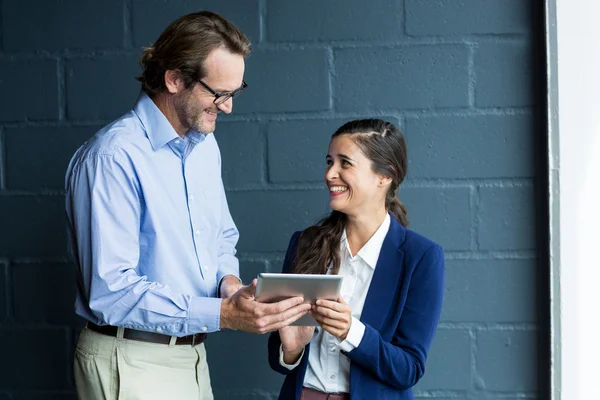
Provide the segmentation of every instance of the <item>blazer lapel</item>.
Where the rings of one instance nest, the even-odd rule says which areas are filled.
[[[382,324],[392,304],[398,285],[403,266],[404,253],[399,248],[404,240],[405,234],[405,228],[392,216],[389,230],[384,240],[365,302],[361,316],[361,321],[371,326],[376,330],[380,330]]]

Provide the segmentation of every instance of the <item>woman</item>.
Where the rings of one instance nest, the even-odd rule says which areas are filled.
[[[322,274],[339,274],[344,276],[341,295],[336,301],[318,300],[309,313],[318,321],[319,327],[289,326],[271,334],[269,341],[269,361],[272,368],[286,376],[278,399],[331,399],[413,399],[412,388],[424,374],[426,357],[439,321],[442,303],[444,278],[443,252],[440,246],[407,228],[406,210],[397,197],[397,189],[406,176],[407,163],[406,144],[403,135],[393,124],[376,118],[347,122],[333,134],[326,159],[325,181],[329,190],[331,214],[316,225],[294,234],[290,242],[283,267],[283,272]]]

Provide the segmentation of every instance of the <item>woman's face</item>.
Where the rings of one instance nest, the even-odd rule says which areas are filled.
[[[342,212],[351,216],[357,216],[365,213],[369,214],[381,207],[385,207],[385,191],[387,187],[381,184],[383,177],[373,172],[371,161],[363,154],[350,135],[341,135],[333,138],[330,143],[326,159],[327,165],[325,176],[325,182],[329,191],[331,209]]]

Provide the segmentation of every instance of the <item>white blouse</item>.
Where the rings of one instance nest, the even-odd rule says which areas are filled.
[[[346,237],[346,231],[344,230],[340,244],[341,266],[338,274],[344,277],[340,295],[352,309],[352,322],[346,339],[343,341],[318,327],[311,341],[311,348],[304,382],[304,386],[310,388],[329,393],[344,392],[349,392],[349,381],[350,359],[339,352],[341,351],[349,352],[359,346],[364,334],[365,326],[360,320],[367,294],[374,272],[382,245],[390,226],[390,218],[389,213],[378,229],[369,240],[353,258]],[[280,364],[291,370],[297,366],[304,355],[304,351],[295,364],[289,365],[284,362],[282,346],[280,348]]]

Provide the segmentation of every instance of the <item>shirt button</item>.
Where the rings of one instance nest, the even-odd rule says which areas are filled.
[[[207,331],[207,327],[203,327],[201,328],[202,332],[206,332]]]
[[[350,275],[354,276],[352,275],[354,275],[354,271],[352,269],[350,272]]]
[[[181,141],[178,139],[176,141],[175,139],[175,144],[179,145]]]
[[[200,235],[200,231],[198,230],[196,230],[195,233],[196,236],[199,236]]]
[[[194,196],[192,195],[190,195],[189,198],[190,201],[193,201],[194,200]]]
[[[331,374],[333,375],[330,375],[330,379],[335,379],[336,375],[335,374]]]
[[[161,327],[157,327],[156,330],[156,332],[161,333],[163,331]]]
[[[202,268],[206,271],[210,270],[209,269],[209,266],[205,266]]]

